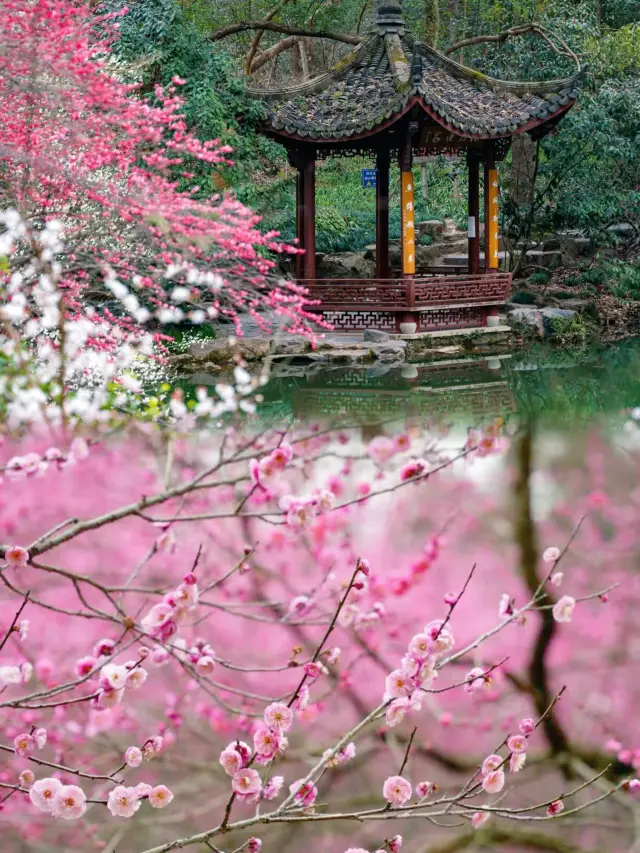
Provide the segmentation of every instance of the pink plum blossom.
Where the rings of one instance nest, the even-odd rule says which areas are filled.
[[[232,778],[232,786],[233,790],[236,794],[249,796],[261,793],[262,783],[258,772],[252,768],[245,768],[236,772]]]
[[[503,764],[504,760],[499,754],[491,754],[484,759],[481,768],[482,775],[485,776],[497,769]]]
[[[57,790],[53,798],[51,812],[55,817],[66,820],[75,820],[80,818],[85,812],[87,807],[86,802],[86,796],[83,790],[79,787],[75,785],[64,785]]]
[[[269,760],[273,758],[277,753],[280,747],[280,739],[277,732],[261,725],[255,732],[253,738],[254,748],[257,756]]]
[[[415,689],[411,676],[404,669],[398,669],[391,672],[385,679],[385,699],[389,699],[405,697],[411,694]]]
[[[396,448],[393,440],[385,436],[378,436],[372,439],[368,445],[367,450],[369,456],[377,465],[381,465],[390,460],[396,452]]]
[[[526,736],[516,734],[509,737],[507,742],[507,746],[512,753],[519,754],[526,752],[528,745]]]
[[[386,722],[388,726],[393,727],[402,722],[407,714],[410,710],[410,701],[406,696],[392,701],[387,708],[386,713]]]
[[[174,797],[173,793],[164,785],[158,785],[151,790],[148,796],[149,803],[154,808],[163,808],[170,804]]]
[[[7,564],[12,567],[18,569],[22,569],[27,565],[29,558],[29,552],[23,547],[17,545],[13,545],[8,547],[5,551],[4,557]]]
[[[397,807],[400,807],[410,800],[412,795],[412,788],[410,783],[403,776],[391,776],[386,779],[383,786],[383,795],[387,802]]]
[[[522,753],[512,753],[509,760],[509,768],[512,773],[516,773],[523,769],[526,762],[527,755],[526,751]]]
[[[524,735],[530,735],[535,731],[536,725],[534,720],[530,718],[525,718],[520,721],[519,726],[520,732]]]
[[[413,636],[409,644],[408,651],[419,660],[425,659],[431,652],[433,648],[433,643],[431,638],[425,633],[421,633]]]
[[[28,790],[31,788],[35,780],[35,776],[32,770],[28,769],[23,769],[20,773],[18,778],[20,786]]]
[[[23,733],[14,738],[14,747],[16,754],[22,757],[26,757],[36,750],[36,742],[32,736],[27,733]]]
[[[555,547],[548,547],[544,552],[542,556],[544,562],[549,563],[555,563],[559,558],[561,553],[559,548]]]
[[[143,755],[141,749],[135,746],[129,746],[125,752],[124,756],[125,762],[128,766],[133,768],[138,767],[142,763],[143,759]]]
[[[576,602],[573,597],[566,595],[558,600],[553,606],[552,610],[555,621],[561,623],[566,623],[571,621]]]
[[[63,786],[58,779],[54,777],[50,777],[35,781],[30,790],[29,795],[31,802],[41,811],[50,813],[52,811],[54,798],[57,793]]]
[[[562,800],[556,800],[549,805],[547,809],[547,816],[554,817],[561,813],[564,809],[564,804]]]
[[[247,848],[250,853],[259,853],[262,847],[262,840],[256,837],[249,837],[247,844]]]
[[[104,666],[100,669],[101,685],[106,689],[119,690],[125,686],[128,678],[128,669],[124,666],[111,663]]]
[[[482,827],[489,819],[492,813],[489,812],[474,812],[471,818],[471,824],[474,829],[478,829]]]
[[[416,785],[416,794],[421,800],[429,796],[435,791],[437,790],[437,786],[433,783],[429,781],[422,781]]]
[[[129,688],[139,689],[145,682],[148,676],[148,671],[144,668],[140,666],[137,666],[129,672],[126,677],[125,686]]]
[[[484,689],[490,684],[490,677],[486,675],[486,671],[480,667],[475,667],[468,672],[465,678],[465,690],[470,693],[475,693]]]
[[[293,719],[293,713],[288,706],[280,702],[269,704],[265,709],[264,714],[265,723],[272,729],[282,732],[289,731],[292,725]]]
[[[555,572],[550,579],[550,583],[555,587],[559,587],[562,583],[564,576],[564,572]]]
[[[399,853],[402,846],[403,841],[403,837],[398,834],[388,841],[388,848],[391,853]]]
[[[316,785],[311,782],[305,782],[302,778],[293,782],[290,786],[290,794],[294,795],[294,801],[298,804],[308,808],[313,806],[317,798],[318,793]]]
[[[140,808],[141,802],[135,787],[128,787],[120,785],[110,791],[107,801],[107,808],[114,817],[122,817],[127,818],[132,816]]]
[[[267,800],[275,799],[279,794],[284,783],[284,776],[273,776],[265,785],[263,791],[263,798]]]
[[[482,784],[483,789],[488,793],[493,794],[498,793],[503,789],[505,782],[505,773],[501,770],[492,770],[483,777]]]

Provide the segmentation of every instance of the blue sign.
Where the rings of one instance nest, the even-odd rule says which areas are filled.
[[[362,187],[365,188],[375,188],[377,184],[377,169],[361,169]]]

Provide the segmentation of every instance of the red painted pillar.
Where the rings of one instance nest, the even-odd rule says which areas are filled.
[[[468,172],[468,272],[472,275],[478,274],[480,269],[480,242],[479,229],[480,225],[479,214],[479,161],[475,152],[469,151],[467,156]]]
[[[311,151],[305,160],[303,172],[303,190],[304,224],[303,229],[305,254],[304,259],[304,279],[316,279],[315,220],[315,151]]]
[[[399,153],[399,163],[401,174],[401,222],[402,226],[401,249],[402,277],[406,286],[406,303],[408,310],[401,322],[416,323],[416,330],[419,330],[419,314],[411,312],[415,305],[416,235],[414,201],[414,182],[412,170],[412,137],[408,131],[403,145]]]
[[[498,241],[497,237],[498,233],[497,217],[498,213],[497,204],[497,178],[495,154],[492,146],[486,150],[484,161],[484,204],[485,236],[484,241],[485,257],[484,271],[488,273],[491,269],[498,269]]]
[[[304,169],[303,165],[298,164],[297,168],[296,185],[296,236],[298,239],[298,247],[304,250]],[[305,256],[301,254],[296,255],[296,280],[303,279],[305,274],[304,270]]]
[[[378,150],[376,165],[377,169],[376,186],[376,277],[381,279],[390,278],[389,251],[389,183],[390,161],[388,150]]]

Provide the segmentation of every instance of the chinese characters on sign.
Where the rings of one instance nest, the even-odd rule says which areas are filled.
[[[401,186],[402,222],[403,270],[403,274],[407,275],[411,275],[415,274],[415,247],[416,243],[415,226],[414,195],[414,181],[412,172],[403,172]]]
[[[498,248],[498,219],[499,215],[498,198],[498,173],[496,169],[489,169],[487,177],[488,179],[488,207],[487,211],[488,215],[487,231],[488,235],[487,246],[488,254],[487,269],[497,269],[499,265]]]
[[[362,188],[375,188],[377,184],[377,169],[362,169],[361,172]]]

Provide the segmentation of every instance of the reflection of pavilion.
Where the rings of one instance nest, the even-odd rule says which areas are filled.
[[[270,383],[272,391],[283,394],[291,400],[294,416],[310,418],[342,415],[364,421],[387,419],[391,417],[417,416],[437,418],[457,414],[480,417],[504,415],[515,411],[515,401],[508,381],[503,377],[497,357],[482,359],[470,359],[397,367],[380,374],[363,369],[349,368],[326,370],[316,376],[310,374],[287,378],[274,376]]]
[[[541,82],[511,82],[499,80],[465,67],[413,37],[406,27],[399,0],[379,0],[373,33],[361,45],[325,74],[300,84],[248,90],[267,104],[268,116],[262,131],[286,147],[291,163],[298,169],[296,214],[297,236],[305,254],[298,257],[296,278],[320,304],[317,309],[338,331],[356,331],[369,328],[403,332],[476,327],[496,324],[498,309],[507,299],[512,275],[498,270],[498,175],[495,164],[504,158],[515,135],[527,133],[537,140],[552,130],[575,102],[580,73],[564,79]],[[376,165],[376,278],[368,280],[318,279],[316,267],[316,161],[329,157],[356,156],[370,157]],[[415,220],[413,158],[437,154],[465,156],[468,164],[468,269],[462,274],[419,274],[416,265],[417,224]],[[401,172],[402,264],[398,270],[391,267],[389,253],[389,169],[396,158]],[[484,184],[485,253],[480,255],[480,175]]]

